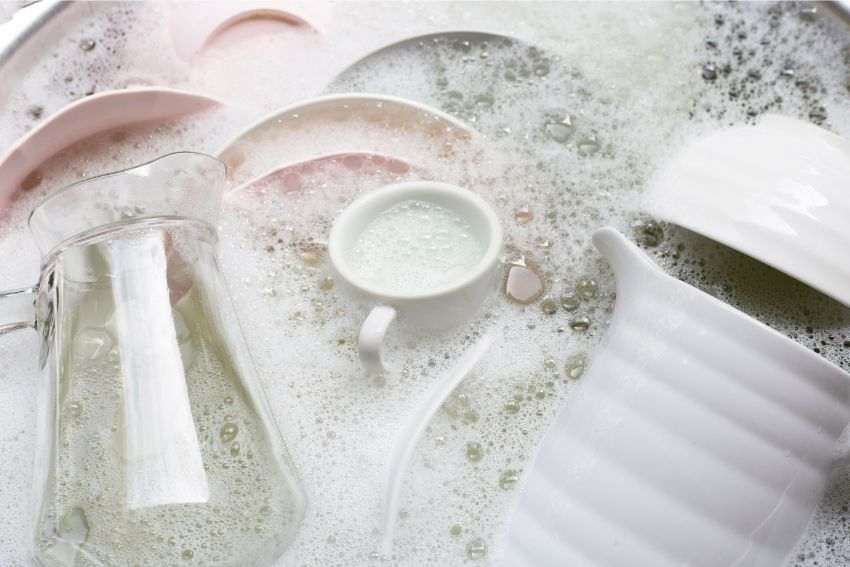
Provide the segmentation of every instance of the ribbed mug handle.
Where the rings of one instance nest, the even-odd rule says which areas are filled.
[[[0,335],[20,329],[31,328],[35,328],[35,309],[34,304],[35,292],[35,288],[28,287],[0,292]]]

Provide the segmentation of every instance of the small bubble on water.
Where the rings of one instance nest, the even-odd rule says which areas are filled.
[[[452,536],[456,537],[460,535],[462,532],[462,528],[459,524],[455,524],[450,527],[449,532]]]
[[[587,157],[594,155],[601,149],[601,145],[598,139],[595,135],[589,135],[581,138],[577,143],[577,148],[579,155]]]
[[[566,311],[574,311],[579,307],[580,303],[580,299],[576,295],[572,294],[567,294],[560,297],[561,307]]]
[[[807,21],[813,21],[816,19],[818,12],[817,6],[813,5],[806,5],[800,9],[799,14],[800,19]]]
[[[579,378],[584,373],[586,366],[586,356],[583,354],[577,354],[568,359],[565,366],[565,372],[567,377],[574,380]]]
[[[499,479],[499,485],[501,489],[506,490],[510,490],[515,486],[519,479],[519,475],[517,471],[513,470],[505,470],[501,475]]]
[[[38,105],[30,106],[27,112],[32,119],[38,120],[43,116],[44,108]]]
[[[475,538],[469,542],[466,547],[466,557],[472,560],[477,560],[485,558],[487,554],[487,547],[482,538]]]
[[[68,409],[69,407],[69,412],[72,418],[78,418],[81,416],[83,408],[81,402],[74,401],[69,404]]]
[[[515,414],[519,412],[521,406],[517,401],[513,400],[505,404],[504,409],[509,414]]]
[[[561,143],[566,143],[572,136],[575,130],[572,116],[566,115],[565,117],[549,121],[545,124],[545,129],[549,137],[556,142]]]
[[[645,246],[652,247],[656,247],[663,241],[664,233],[662,226],[657,222],[653,220],[637,221],[633,226],[636,239]]]
[[[558,303],[554,299],[548,298],[541,301],[541,309],[545,315],[551,315],[555,314],[558,310]]]
[[[533,211],[527,206],[522,206],[515,211],[514,214],[515,221],[519,224],[526,224],[531,221],[534,217]]]
[[[718,70],[716,65],[712,63],[707,63],[703,65],[701,74],[703,79],[707,81],[711,82],[715,81],[718,77]]]
[[[237,442],[235,442],[231,445],[230,450],[230,455],[234,457],[240,456],[239,455],[241,450],[241,445]]]
[[[192,560],[194,556],[194,552],[190,549],[184,549],[181,554],[181,558],[186,561]]]
[[[588,316],[578,316],[570,321],[570,326],[574,331],[583,332],[587,331],[589,329],[591,322]]]
[[[321,262],[322,258],[322,251],[317,247],[308,247],[310,248],[305,248],[299,251],[299,256],[304,264],[311,266],[316,266]]]
[[[93,50],[97,44],[95,40],[90,38],[84,38],[79,42],[79,46],[81,50],[85,52],[89,52]]]
[[[466,448],[466,454],[467,460],[471,462],[476,463],[482,460],[483,456],[483,449],[479,442],[468,442]]]
[[[588,278],[582,278],[577,281],[575,288],[576,295],[583,300],[588,300],[596,297],[598,290],[598,284],[594,279]]]
[[[319,284],[319,288],[323,291],[327,291],[331,290],[334,286],[334,281],[332,277],[328,276],[322,279]]]
[[[537,237],[535,240],[535,245],[540,248],[545,249],[549,249],[552,245],[552,241],[544,237]]]
[[[528,266],[515,264],[510,266],[505,282],[503,291],[509,299],[523,305],[532,303],[541,297],[544,291],[544,287],[542,279],[537,273]]]
[[[239,431],[238,426],[234,423],[225,423],[222,427],[220,431],[220,440],[224,443],[229,443],[233,441],[237,436]]]

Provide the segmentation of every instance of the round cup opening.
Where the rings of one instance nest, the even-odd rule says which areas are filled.
[[[337,221],[332,232],[330,244],[332,260],[343,277],[363,291],[390,298],[415,298],[436,295],[455,289],[476,278],[492,264],[501,246],[501,229],[495,214],[483,200],[472,192],[454,186],[437,183],[409,183],[386,187],[365,196],[350,206]]]

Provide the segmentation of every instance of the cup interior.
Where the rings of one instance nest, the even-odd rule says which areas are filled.
[[[388,186],[370,193],[356,201],[342,213],[334,225],[329,243],[331,260],[340,275],[362,291],[385,298],[411,298],[438,295],[455,289],[477,278],[496,261],[502,242],[502,231],[497,216],[487,203],[473,192],[451,185],[433,182],[413,182]],[[480,253],[472,266],[450,281],[427,289],[407,290],[400,289],[390,284],[378,284],[363,277],[356,268],[359,252],[357,246],[358,240],[379,216],[396,206],[410,201],[419,202],[437,206],[450,212],[462,221],[469,234],[480,246]]]

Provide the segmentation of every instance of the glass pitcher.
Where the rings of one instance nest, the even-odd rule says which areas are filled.
[[[242,566],[267,565],[280,555],[292,540],[302,519],[305,501],[293,466],[256,376],[215,257],[216,226],[225,180],[225,166],[204,154],[181,152],[120,172],[80,182],[48,197],[30,215],[30,228],[44,258],[38,285],[0,295],[0,333],[33,326],[41,337],[42,392],[36,477],[38,496],[34,552],[37,563],[46,567],[164,566],[171,565]]]

